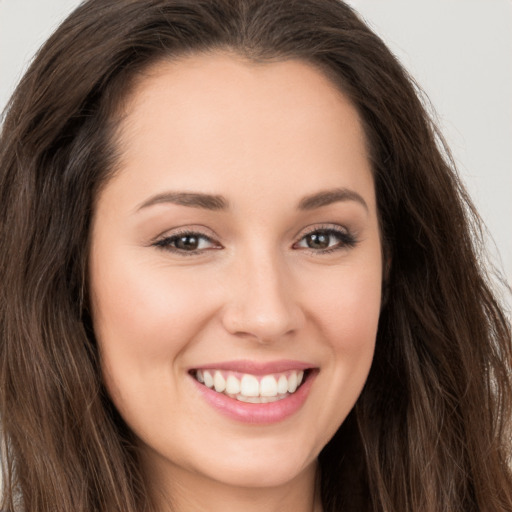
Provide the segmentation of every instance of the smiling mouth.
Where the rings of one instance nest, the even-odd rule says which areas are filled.
[[[259,404],[275,402],[291,396],[298,390],[308,377],[310,370],[295,370],[265,375],[257,375],[227,371],[218,369],[199,369],[189,372],[197,381],[211,390],[242,402]]]

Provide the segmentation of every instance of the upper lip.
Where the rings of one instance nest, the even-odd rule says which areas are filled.
[[[293,360],[279,360],[267,362],[260,362],[249,360],[235,360],[233,361],[225,361],[206,364],[192,368],[191,370],[203,370],[214,369],[259,375],[264,375],[274,373],[279,373],[294,370],[304,370],[314,368],[315,365],[305,362]]]

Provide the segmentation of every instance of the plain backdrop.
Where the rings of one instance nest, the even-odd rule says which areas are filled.
[[[381,36],[425,91],[435,108],[438,121],[455,157],[460,172],[494,240],[488,243],[494,262],[504,270],[508,283],[512,284],[512,13],[512,0],[353,0],[349,2]],[[66,15],[79,4],[79,0],[0,0],[0,109],[4,108],[12,91],[38,48]]]

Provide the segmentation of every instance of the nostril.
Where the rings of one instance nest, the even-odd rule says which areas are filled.
[[[260,314],[256,311],[246,313],[242,311],[235,311],[225,314],[223,324],[228,332],[241,338],[253,339],[264,344],[273,343],[284,337],[289,337],[295,333],[300,327],[299,315],[291,314],[288,312],[278,312],[274,311],[272,315]]]

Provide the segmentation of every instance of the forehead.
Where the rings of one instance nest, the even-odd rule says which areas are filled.
[[[303,184],[304,196],[314,188],[340,187],[340,176],[346,173],[344,185],[354,188],[373,186],[366,148],[365,135],[357,112],[346,96],[317,68],[301,60],[292,60],[255,63],[233,54],[216,53],[194,55],[171,61],[160,61],[141,74],[125,103],[118,141],[121,156],[119,166],[124,181],[136,182],[140,193],[145,183],[149,187],[154,178],[170,189],[204,189],[225,194],[231,186],[243,186],[254,194],[269,194],[281,183],[293,181]]]

